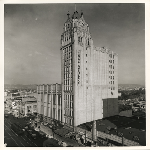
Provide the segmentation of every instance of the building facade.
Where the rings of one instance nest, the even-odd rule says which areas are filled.
[[[84,21],[83,14],[82,12],[80,16],[77,11],[71,17],[68,13],[68,18],[64,25],[64,31],[61,36],[61,65],[62,98],[62,111],[64,115],[62,118],[63,122],[68,123],[66,124],[77,126],[83,123],[88,122],[106,117],[112,116],[118,114],[118,58],[117,54],[111,51],[104,47],[95,47],[90,33],[88,24]]]
[[[62,121],[62,106],[61,89],[61,85],[56,83],[57,84],[45,85],[37,85],[37,111],[38,109],[37,113],[41,115],[47,120],[51,119],[55,120]]]
[[[80,16],[76,10],[73,15],[67,14],[68,18],[64,25],[64,30],[61,36],[61,48],[60,46],[61,54],[61,84],[58,92],[61,96],[58,98],[56,85],[49,85],[37,86],[38,96],[38,109],[39,113],[44,115],[61,121],[71,126],[77,126],[83,123],[90,122],[94,120],[100,119],[114,115],[118,115],[118,55],[112,51],[104,47],[94,47],[93,40],[89,31],[89,26],[85,21],[82,12]],[[54,106],[54,98],[56,103]],[[60,115],[62,117],[57,117]],[[58,102],[60,99],[60,103]]]
[[[29,114],[32,114],[37,113],[37,99],[34,97],[29,96],[27,97],[20,97],[13,99],[13,102],[11,99],[12,110],[12,114],[13,112],[14,116],[23,117]]]

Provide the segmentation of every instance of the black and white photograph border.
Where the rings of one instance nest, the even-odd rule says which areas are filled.
[[[103,149],[113,148],[113,149],[150,149],[150,143],[148,142],[150,138],[150,127],[149,113],[150,114],[149,106],[150,106],[148,99],[150,97],[149,92],[146,91],[150,91],[150,73],[148,68],[149,68],[150,52],[149,49],[150,49],[149,39],[150,39],[150,0],[127,0],[128,1],[120,0],[79,1],[49,1],[49,0],[35,0],[30,1],[29,0],[0,0],[0,37],[1,37],[2,44],[0,44],[1,50],[0,50],[0,75],[1,85],[0,87],[1,102],[3,103],[0,105],[0,126],[1,126],[1,140],[0,147],[2,149],[8,147],[4,143],[4,133],[6,128],[6,131],[9,126],[9,122],[7,122],[8,125],[5,127],[5,123],[4,123],[5,117],[4,117],[4,107],[3,99],[4,99],[4,85],[11,83],[13,78],[13,83],[19,84],[21,81],[24,85],[36,84],[37,95],[42,97],[43,95],[40,92],[41,88],[44,94],[46,91],[44,91],[46,88],[51,90],[54,86],[59,94],[59,88],[66,88],[67,92],[70,89],[64,85],[61,80],[65,80],[65,77],[62,78],[62,76],[57,74],[64,74],[61,68],[62,60],[59,60],[60,62],[55,62],[61,55],[64,57],[69,57],[70,56],[65,54],[65,49],[63,49],[63,46],[67,45],[62,39],[63,36],[65,36],[64,32],[68,26],[65,26],[68,17],[84,17],[81,22],[81,27],[83,22],[87,28],[85,30],[89,31],[89,34],[90,43],[87,38],[87,46],[88,42],[92,45],[94,42],[93,51],[95,51],[94,58],[97,60],[102,57],[96,57],[96,56],[101,56],[97,51],[101,51],[103,54],[107,52],[108,53],[114,54],[114,61],[118,62],[115,67],[118,67],[116,71],[117,78],[115,82],[118,82],[113,92],[110,92],[110,96],[115,101],[115,96],[118,94],[118,85],[119,83],[129,84],[130,80],[133,84],[136,84],[136,81],[139,81],[139,85],[144,83],[146,100],[146,146],[115,146],[115,147],[99,147]],[[28,29],[28,33],[25,33],[27,28],[26,27],[25,24],[30,22],[25,22],[24,18],[20,17],[22,14],[17,14],[22,21],[19,21],[12,15],[18,25],[14,28],[14,31],[12,31],[11,24],[11,21],[7,20],[7,24],[5,24],[5,11],[7,4],[10,7],[11,4],[20,4],[23,8],[23,5],[29,4],[36,5],[47,5],[46,10],[49,5],[53,5],[51,8],[55,13],[57,5],[70,5],[71,8],[68,10],[68,7],[64,7],[64,10],[59,10],[62,13],[65,13],[66,17],[64,17],[62,14],[60,16],[63,16],[58,18],[62,21],[57,21],[53,13],[51,13],[51,10],[47,11],[58,24],[56,28],[59,26],[60,29],[54,29],[54,25],[50,25],[53,31],[51,33],[47,34],[48,30],[42,33],[42,29],[40,33],[42,33],[41,35],[36,34],[35,32],[39,30],[36,24],[39,18],[34,13],[33,16],[30,16],[30,13],[28,13],[30,11],[32,10],[28,9],[27,15],[32,19],[34,18],[34,22],[31,27],[33,28]],[[121,29],[115,27],[115,24],[118,24],[113,22],[113,18],[107,22],[107,15],[115,15],[112,10],[112,14],[109,12],[106,16],[103,14],[103,17],[97,17],[103,10],[99,10],[97,12],[92,9],[92,5],[89,10],[85,8],[85,11],[83,6],[80,5],[87,5],[90,4],[98,5],[105,4],[118,4],[121,5],[125,3],[133,5],[141,3],[142,4],[145,5],[145,16],[142,11],[141,17],[139,12],[139,20],[135,21],[135,29],[133,28],[133,24],[127,23],[134,31],[130,33],[131,30],[126,30],[128,33],[121,31]],[[25,60],[27,53],[23,52],[24,58],[20,58],[20,61],[23,61],[28,65],[23,65],[23,63],[20,65],[14,63],[14,58],[11,59],[11,53],[18,53],[22,43],[14,48],[12,43],[9,46],[12,46],[12,50],[9,49],[10,47],[5,46],[8,41],[13,38],[13,32],[18,32],[20,35],[14,40],[16,42],[22,35],[23,39],[28,41],[28,37],[25,35],[35,33],[35,36],[29,38],[35,38],[34,43],[28,43],[31,45],[27,46],[24,44],[24,50],[29,48],[28,52],[28,57],[36,57],[35,62],[33,60],[29,60],[30,62],[28,62]],[[80,117],[74,117],[78,119],[74,120],[74,125],[77,126],[84,123],[84,121],[90,122],[91,120],[97,120],[100,119],[95,112],[96,109],[98,112],[101,113],[103,119],[103,116],[110,117],[112,111],[116,116],[115,111],[119,111],[114,109],[116,106],[115,102],[112,104],[110,98],[106,97],[106,102],[103,101],[103,107],[105,106],[109,109],[106,111],[101,112],[95,104],[98,104],[100,102],[97,100],[92,101],[92,105],[90,107],[93,114],[89,117],[88,110],[84,110],[87,113],[85,119],[80,115]],[[122,48],[122,54],[125,55],[123,58],[119,52],[119,47],[115,46],[113,42],[109,39],[112,38],[115,31],[121,32],[131,47],[135,46],[130,52],[128,50],[125,52],[124,50],[129,48],[129,46]],[[41,63],[38,57],[43,57],[43,60],[50,64],[41,64],[41,71],[34,72],[30,66],[30,63],[33,63],[34,69],[40,69],[35,66],[39,65],[38,62]],[[84,78],[81,72],[82,66],[77,71],[80,75],[77,77],[77,84],[83,87],[83,83],[86,78],[86,76]],[[143,14],[145,24],[143,25],[143,31],[140,31],[138,33],[135,33],[139,23],[139,25]],[[101,75],[100,72],[97,71],[97,68],[95,70],[89,67],[91,72],[99,72],[93,75],[96,83],[102,79],[96,76]],[[84,90],[82,88],[78,89],[76,103],[80,103],[82,108],[83,104],[78,96],[83,94],[80,91]],[[114,27],[110,27],[102,23],[99,26],[94,25],[94,22],[97,24],[99,23],[98,18],[102,19]],[[133,39],[135,35],[140,36],[141,33],[145,32],[142,37],[136,40],[139,42],[137,46],[133,45],[136,44],[131,42],[135,40]],[[128,69],[128,72],[125,70],[127,66],[130,66],[130,63],[136,63],[139,64],[137,61],[141,61],[141,64],[139,65],[140,69],[138,69],[137,65],[134,65]],[[34,44],[38,43],[38,45],[41,45],[39,48],[45,48],[46,50],[41,51],[31,50],[38,47],[34,47]],[[48,47],[41,46],[49,42],[47,40],[49,40],[54,43],[51,43],[59,46],[54,47],[49,45]],[[81,51],[76,54],[80,63],[78,65],[83,65],[79,58],[83,59]],[[7,33],[10,31],[12,35],[10,35],[6,42],[5,29],[8,29]],[[86,87],[88,89],[87,92],[91,90],[92,92],[88,94],[94,95],[96,92],[93,92],[95,88]],[[26,84],[26,78],[22,75],[26,73],[26,76],[29,75],[29,82]],[[16,67],[16,72],[11,71],[12,68],[9,68],[11,66]],[[126,27],[125,21],[122,21],[122,29]],[[137,49],[137,52],[139,55],[134,55],[131,53]],[[82,47],[82,38],[79,39],[77,38],[78,41]],[[115,39],[121,42],[119,34],[114,34],[119,37]],[[34,143],[34,140],[28,141],[27,142],[32,142],[35,145],[30,148],[38,146]],[[79,116],[79,110],[78,109],[74,115]],[[19,23],[24,26],[23,30],[19,27]],[[40,40],[36,41],[36,37],[41,36]],[[39,27],[43,24],[44,28],[48,27],[44,25],[41,21]],[[104,31],[96,32],[102,28],[104,28]],[[11,135],[8,134],[8,136],[12,137],[12,140],[15,133]],[[51,23],[45,18],[45,23]],[[128,40],[125,34],[128,34],[130,37]],[[43,68],[47,68],[48,71],[47,74]],[[104,32],[107,30],[109,31],[106,36]],[[55,49],[51,51],[51,53],[48,52],[48,49]],[[20,74],[16,79],[17,71]],[[40,77],[45,78],[45,80],[40,80]],[[13,13],[15,8],[9,11]],[[91,20],[87,19],[89,14]],[[133,77],[130,79],[127,76],[128,75]],[[119,76],[124,75],[120,80]],[[61,120],[64,123],[67,119]],[[92,127],[97,123],[93,122]],[[93,11],[92,14],[89,13],[90,10]],[[123,20],[127,15],[123,15]],[[57,47],[59,54],[55,50]],[[49,61],[49,58],[54,60],[53,61]],[[43,35],[49,35],[51,38]],[[124,41],[125,45],[129,45]],[[113,107],[109,107],[110,103]],[[11,149],[15,149],[15,147],[11,147]],[[144,51],[139,48],[144,48]],[[19,55],[16,55],[16,60]],[[53,75],[48,75],[54,72]],[[10,74],[11,77],[5,74]],[[134,7],[133,12],[136,11]],[[94,46],[101,46],[101,47],[94,47]],[[57,64],[55,68],[53,65]],[[115,89],[117,89],[117,92],[115,93]],[[87,105],[87,98],[85,104]],[[86,15],[85,12],[88,12],[88,14]],[[31,75],[29,72],[34,73]],[[59,117],[56,115],[57,120]],[[80,12],[76,14],[76,11]],[[92,19],[92,15],[95,16]],[[46,39],[42,40],[42,37]],[[64,52],[64,55],[60,54]],[[4,57],[7,54],[8,57]],[[145,66],[141,65],[145,63]],[[53,80],[47,78],[53,78]],[[60,87],[62,84],[64,87]],[[103,124],[101,121],[99,124]],[[18,143],[24,145],[24,143]],[[66,37],[67,41],[69,38]],[[121,67],[123,68],[118,71]],[[104,124],[107,123],[105,120]],[[23,17],[28,17],[25,15]],[[94,133],[94,128],[92,129]],[[128,10],[125,10],[128,13]],[[45,53],[45,56],[42,56]],[[118,72],[121,73],[118,75]],[[39,78],[37,81],[36,78]],[[19,137],[16,136],[19,140]],[[62,32],[58,32],[58,30]],[[109,37],[108,40],[106,38]],[[69,99],[69,101],[73,99]],[[75,130],[79,130],[77,128]],[[113,31],[109,30],[112,29]],[[42,14],[39,13],[42,16]],[[24,23],[22,22],[24,20]],[[103,38],[100,37],[103,36]],[[32,48],[29,48],[31,46]],[[16,51],[14,49],[16,48]],[[135,72],[133,71],[135,69]],[[22,71],[22,73],[19,72]]]

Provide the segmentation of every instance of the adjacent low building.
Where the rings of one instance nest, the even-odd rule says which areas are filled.
[[[61,89],[61,85],[56,83],[57,84],[53,84],[49,85],[50,84],[44,85],[38,85],[37,88],[37,103],[38,109],[37,107],[38,112],[37,113],[43,117],[46,119],[44,120],[56,120],[61,121],[62,119],[62,106]]]
[[[12,101],[12,112],[14,115],[15,116],[19,117],[23,117],[29,114],[37,113],[37,99],[34,97],[19,97],[15,99]]]

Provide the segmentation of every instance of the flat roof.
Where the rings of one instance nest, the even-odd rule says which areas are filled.
[[[112,116],[107,118],[96,120],[97,131],[99,131],[111,134],[118,135],[118,132],[124,133],[123,134],[126,139],[133,140],[133,136],[137,136],[139,139],[139,141],[136,141],[141,145],[146,145],[146,119],[144,118],[138,119],[133,116],[133,117],[116,116]],[[77,126],[87,130],[89,129],[87,128],[91,126],[92,129],[92,122],[90,122]],[[108,132],[108,128],[111,128],[110,132]],[[90,132],[90,129],[89,130]]]

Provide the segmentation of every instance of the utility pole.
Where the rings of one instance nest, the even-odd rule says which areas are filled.
[[[124,137],[122,135],[122,146],[124,146]]]
[[[85,131],[85,145],[86,143],[86,129]]]
[[[76,11],[76,2],[75,4],[75,13]]]
[[[96,121],[94,119],[92,127],[92,139],[95,143],[97,140],[97,134],[96,125]]]

